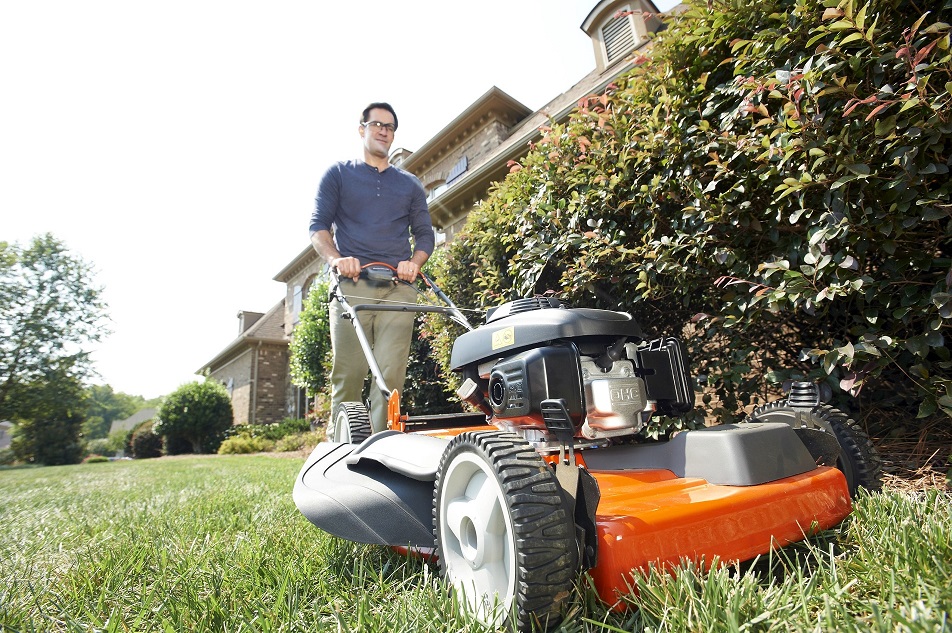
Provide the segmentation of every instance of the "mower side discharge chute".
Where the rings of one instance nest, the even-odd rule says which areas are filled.
[[[293,498],[298,508],[314,525],[331,534],[356,542],[396,546],[432,547],[433,541],[432,515],[433,481],[447,440],[426,436],[386,431],[374,435],[360,445],[331,442],[324,442],[315,449],[300,472],[294,487]]]

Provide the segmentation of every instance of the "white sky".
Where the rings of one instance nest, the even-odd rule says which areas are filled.
[[[0,239],[25,245],[35,236],[49,231],[97,269],[96,282],[104,287],[113,333],[93,353],[102,382],[127,394],[157,397],[198,378],[194,373],[236,338],[238,310],[266,312],[284,297],[284,287],[272,278],[308,245],[307,226],[320,173],[333,161],[359,155],[358,116],[368,102],[385,99],[395,107],[401,123],[393,146],[416,150],[494,84],[533,110],[540,108],[595,67],[591,43],[579,27],[597,0],[485,0],[463,3],[435,0],[332,2],[325,0],[276,0],[267,3],[244,0],[34,0],[0,3]],[[674,2],[658,2],[663,11]]]

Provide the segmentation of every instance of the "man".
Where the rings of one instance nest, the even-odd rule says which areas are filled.
[[[342,279],[342,288],[350,303],[415,302],[416,292],[407,285],[371,281],[360,276],[361,266],[376,261],[394,266],[400,279],[413,283],[434,248],[434,236],[423,187],[415,176],[389,164],[389,152],[398,123],[394,109],[388,103],[372,103],[364,109],[358,130],[363,146],[363,160],[341,161],[330,167],[321,179],[310,224],[310,238],[315,249],[331,267],[336,267]],[[412,313],[361,311],[359,317],[387,387],[403,392],[414,319]],[[341,318],[343,310],[335,300],[330,307],[330,324],[333,358],[331,375],[332,413],[341,402],[361,401],[362,389],[369,368],[356,336],[353,325]],[[387,402],[374,386],[371,390],[371,420],[374,433],[385,429]],[[327,428],[328,437],[334,437],[333,418]]]

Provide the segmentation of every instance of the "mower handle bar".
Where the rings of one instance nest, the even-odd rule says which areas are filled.
[[[440,313],[445,314],[468,330],[474,329],[461,311],[443,291],[422,270],[418,273],[424,284],[446,305],[424,305],[397,303],[391,305],[383,304],[362,304],[350,305],[340,287],[341,278],[336,267],[331,267],[333,282],[330,291],[332,299],[339,301],[344,311],[344,317],[351,321],[377,387],[383,394],[385,398],[389,398],[391,392],[383,379],[382,372],[377,363],[368,339],[357,316],[357,312],[364,311],[430,313]],[[361,278],[405,284],[420,292],[415,284],[399,279],[393,266],[380,262],[372,262],[361,266]],[[390,274],[383,273],[381,267],[389,269]]]

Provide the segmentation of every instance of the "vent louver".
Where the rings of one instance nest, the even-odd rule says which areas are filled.
[[[609,21],[602,29],[602,34],[607,56],[607,61],[610,63],[621,57],[633,48],[635,44],[635,40],[630,18],[627,14],[623,14]]]

